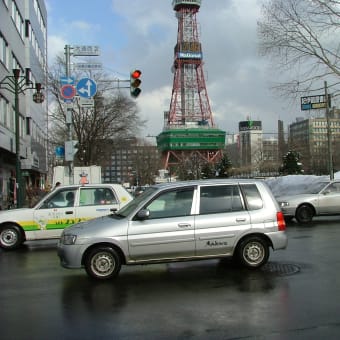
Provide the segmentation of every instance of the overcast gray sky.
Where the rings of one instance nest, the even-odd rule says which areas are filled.
[[[173,59],[173,51],[177,37],[177,22],[171,0],[87,0],[68,1],[64,0],[46,0],[48,11],[48,35],[49,61],[53,61],[54,56],[63,52],[65,45],[100,45],[101,55],[97,60],[103,63],[104,71],[120,79],[128,79],[130,70],[137,68],[142,71],[142,92],[137,101],[142,118],[147,120],[146,128],[142,131],[142,136],[159,134],[163,128],[163,112],[169,110],[173,77],[171,70]],[[206,84],[215,123],[228,133],[236,133],[238,129],[238,122],[246,119],[261,120],[265,133],[277,132],[277,120],[284,120],[285,128],[299,116],[306,116],[300,109],[298,104],[276,96],[270,89],[272,83],[279,79],[279,73],[269,67],[269,61],[258,55],[257,22],[260,17],[260,0],[202,0],[201,8],[197,15],[204,57],[204,71]]]

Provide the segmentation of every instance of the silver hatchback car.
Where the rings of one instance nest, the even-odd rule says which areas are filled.
[[[257,268],[266,263],[269,257],[270,250],[284,249],[287,245],[286,227],[283,215],[270,190],[264,182],[259,180],[214,179],[208,180],[169,183],[151,186],[119,211],[111,215],[76,224],[64,230],[58,244],[58,254],[62,266],[68,268],[85,268],[88,275],[97,279],[108,279],[118,275],[122,264],[140,264],[227,257],[233,256],[246,267]]]

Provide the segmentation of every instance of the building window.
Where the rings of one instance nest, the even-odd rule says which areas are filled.
[[[9,68],[9,60],[8,56],[9,54],[9,50],[8,45],[6,41],[2,35],[0,35],[0,61],[4,64],[7,69]]]
[[[19,34],[22,39],[24,38],[24,22],[20,13],[14,0],[12,3],[11,17],[17,29]]]
[[[9,102],[4,98],[0,96],[0,124],[4,126],[7,126],[7,120],[9,108]]]

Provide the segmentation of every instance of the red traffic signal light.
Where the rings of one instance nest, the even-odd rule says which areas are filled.
[[[138,97],[141,92],[141,90],[139,87],[142,81],[140,79],[141,74],[142,74],[140,70],[135,70],[130,73],[130,92],[131,96],[135,98]]]
[[[131,73],[131,77],[134,79],[138,79],[141,75],[141,71],[139,70],[135,70]]]

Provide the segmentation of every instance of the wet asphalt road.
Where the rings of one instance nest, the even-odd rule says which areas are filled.
[[[0,336],[2,340],[43,339],[258,339],[340,339],[340,218],[318,219],[309,227],[302,227],[293,223],[288,226],[289,245],[287,250],[271,253],[269,264],[261,270],[251,271],[240,268],[229,261],[212,260],[169,264],[123,267],[119,276],[115,281],[97,282],[89,279],[83,270],[67,270],[60,267],[56,253],[55,241],[32,242],[18,251],[12,252],[0,251]]]

